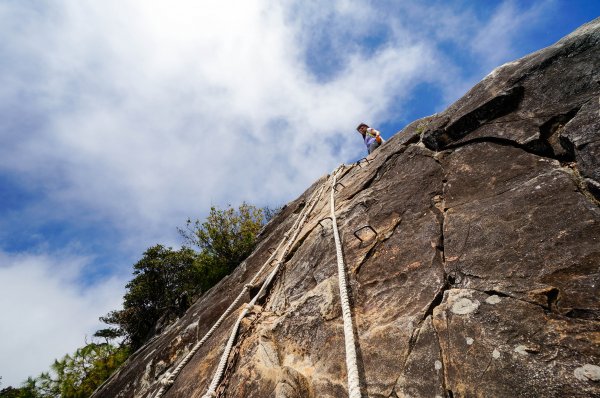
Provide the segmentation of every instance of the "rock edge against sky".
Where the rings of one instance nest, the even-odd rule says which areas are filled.
[[[600,206],[600,19],[594,20],[552,46],[498,68],[444,112],[414,122],[361,163],[346,167],[337,187],[336,210],[350,284],[363,396],[374,397],[539,397],[585,397],[600,395]],[[325,175],[281,212],[262,232],[258,248],[237,270],[201,298],[182,317],[139,350],[93,397],[151,397],[160,387],[160,379],[177,364],[210,327],[277,246],[313,192],[325,185],[325,192],[302,229],[280,275],[244,321],[218,393],[222,397],[339,397],[347,395],[344,342],[329,205],[330,179]],[[201,397],[206,390],[237,314],[236,310],[193,357],[164,396],[171,397]]]

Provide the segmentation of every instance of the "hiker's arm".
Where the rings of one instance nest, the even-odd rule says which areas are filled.
[[[382,143],[382,139],[379,131],[373,128],[370,129],[370,134],[375,137],[377,143],[381,144]]]
[[[369,134],[375,137],[379,136],[380,134],[381,133],[377,130],[373,128],[369,128],[368,130]]]

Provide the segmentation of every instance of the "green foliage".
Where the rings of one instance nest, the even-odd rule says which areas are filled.
[[[40,375],[42,390],[50,392],[50,396],[59,396],[63,398],[88,398],[98,386],[108,378],[113,371],[125,361],[129,354],[129,349],[125,347],[115,347],[109,344],[100,344],[92,343],[78,349],[73,355],[67,355],[60,360],[56,360],[51,369],[56,376],[54,379],[48,373]]]
[[[155,245],[147,250],[140,261],[134,265],[134,277],[126,286],[127,291],[124,297],[123,309],[111,312],[104,317],[100,318],[104,323],[118,325],[118,329],[103,329],[95,334],[100,337],[104,337],[108,334],[118,335],[124,334],[134,349],[139,348],[151,335],[157,322],[161,317],[171,315],[176,316],[181,314],[190,305],[190,297],[198,291],[200,283],[200,275],[197,270],[197,260],[198,256],[193,250],[186,248],[174,251],[161,245]]]
[[[186,229],[179,230],[186,242],[200,250],[198,260],[198,270],[201,274],[201,290],[205,291],[212,287],[226,275],[232,272],[252,251],[256,244],[256,238],[265,221],[264,210],[242,202],[237,210],[229,206],[225,209],[219,209],[212,206],[209,214],[204,222],[187,220]]]
[[[417,134],[421,134],[427,130],[428,124],[429,123],[424,122],[420,122],[418,126],[417,126],[415,131]]]
[[[28,387],[28,383],[33,383],[33,379],[31,377],[25,382],[21,388],[16,388],[9,386],[0,390],[0,398],[37,398],[36,391],[29,386]],[[0,381],[2,378],[0,375]]]
[[[183,247],[177,251],[158,245],[152,247],[147,250],[140,261],[134,265],[134,277],[127,285],[122,310],[113,311],[100,319],[104,322],[118,327],[97,332],[96,336],[101,337],[124,335],[133,349],[137,349],[155,333],[159,327],[180,315],[188,308],[194,297],[209,289],[229,273],[252,252],[256,244],[256,238],[265,221],[265,210],[243,203],[237,210],[230,206],[224,209],[212,207],[205,221],[187,221],[185,229],[178,229],[188,245],[198,248],[196,252],[189,247]],[[273,215],[276,211],[270,211],[269,216]]]
[[[96,388],[106,380],[129,356],[130,350],[127,346],[116,346],[106,343],[99,344],[91,343],[78,349],[71,355],[66,355],[60,360],[56,360],[51,366],[51,371],[42,373],[36,378],[29,377],[19,389],[10,387],[0,390],[0,398],[88,398]]]
[[[95,337],[104,338],[107,344],[111,340],[113,340],[123,336],[124,332],[121,330],[117,328],[107,328],[96,331],[93,336]]]
[[[10,386],[1,390],[0,391],[0,398],[19,398],[23,397],[21,389],[14,388]]]
[[[24,382],[24,386],[20,388],[8,387],[0,390],[0,398],[40,398],[40,396],[35,389],[25,385]],[[32,380],[34,379],[29,378]]]
[[[265,224],[267,223],[277,215],[280,213],[283,207],[282,206],[273,208],[266,206],[262,208],[262,210],[264,217]]]
[[[212,207],[208,216],[204,222],[188,220],[186,224],[187,231],[179,230],[187,242],[199,248],[201,253],[221,264],[231,271],[250,254],[255,244],[256,236],[262,227],[264,217],[263,210],[244,203],[236,210],[230,206],[223,210]]]
[[[122,310],[112,311],[99,319],[105,323],[117,326],[98,330],[93,337],[105,339],[105,343],[90,343],[79,349],[74,353],[54,362],[49,372],[45,372],[34,378],[28,378],[20,388],[8,387],[0,390],[0,398],[88,398],[127,358],[132,350],[139,348],[156,331],[157,326],[183,314],[196,296],[212,287],[247,257],[255,247],[257,235],[266,222],[276,215],[281,209],[259,208],[243,203],[237,210],[229,206],[223,210],[213,207],[204,222],[187,220],[186,230],[179,229],[186,242],[200,250],[196,251],[186,246],[177,251],[157,244],[145,251],[142,258],[133,267],[133,278],[126,286]],[[109,341],[125,336],[125,345],[113,346]]]

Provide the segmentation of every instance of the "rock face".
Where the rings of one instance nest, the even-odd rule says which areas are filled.
[[[414,122],[359,164],[344,167],[336,188],[336,210],[350,288],[362,397],[600,397],[600,29],[598,18],[550,47],[496,69],[445,112]],[[298,216],[311,194],[324,185],[325,191],[303,226],[274,283],[244,320],[216,396],[223,397],[340,397],[348,396],[342,319],[329,205],[330,180],[326,175],[290,204],[263,230],[258,248],[236,271],[197,301],[184,316],[134,354],[123,368],[98,390],[93,397],[152,397],[167,371],[171,372],[260,268]],[[166,392],[165,397],[201,397],[209,385],[231,328],[241,310],[241,305],[194,355]]]

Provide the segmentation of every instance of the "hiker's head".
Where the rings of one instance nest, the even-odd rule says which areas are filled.
[[[364,135],[369,127],[367,124],[363,123],[360,123],[356,129],[358,132]]]

